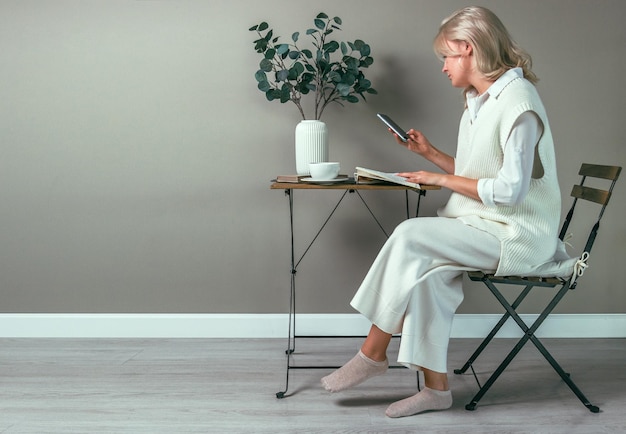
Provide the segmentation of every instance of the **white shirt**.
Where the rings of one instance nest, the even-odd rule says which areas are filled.
[[[503,165],[495,178],[484,178],[478,180],[478,194],[484,204],[488,206],[510,206],[521,202],[528,192],[533,168],[535,148],[543,132],[542,123],[534,112],[528,111],[519,116],[513,126],[509,137],[505,143]],[[514,79],[523,77],[522,68],[513,68],[506,72],[494,82],[484,94],[467,93],[467,106],[471,121],[475,120],[479,114],[480,109],[492,94],[497,94]]]

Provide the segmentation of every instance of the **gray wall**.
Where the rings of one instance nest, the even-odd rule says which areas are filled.
[[[269,191],[272,176],[294,172],[293,130],[299,118],[294,105],[266,102],[253,78],[260,57],[252,49],[250,26],[266,19],[286,41],[295,30],[306,30],[319,10],[344,18],[343,39],[363,38],[372,46],[375,62],[368,75],[380,93],[364,104],[329,109],[324,118],[331,132],[331,158],[340,161],[347,174],[358,164],[391,171],[431,167],[395,144],[373,115],[379,110],[393,115],[401,124],[422,129],[434,143],[452,154],[462,105],[459,91],[450,87],[430,46],[440,20],[466,1],[381,1],[365,0],[301,2],[282,0],[252,1],[217,0],[195,1],[60,1],[1,0],[0,5],[0,280],[1,312],[137,312],[256,313],[285,312],[288,305],[289,266],[288,207],[283,191]],[[626,93],[623,83],[626,3],[621,0],[499,1],[476,1],[492,8],[533,56],[556,141],[561,184],[567,193],[581,161],[609,164],[626,162],[624,108]],[[298,274],[298,310],[305,312],[352,312],[347,303],[384,240],[356,197],[351,197],[304,260]],[[584,284],[563,302],[560,312],[603,313],[626,312],[626,297],[618,270],[624,265],[626,184],[621,183],[608,212]],[[333,192],[296,192],[297,247],[300,252],[337,198]],[[364,195],[389,230],[403,218],[403,193],[372,193]],[[460,313],[497,312],[483,289],[469,284]],[[421,214],[433,214],[448,196],[444,191],[427,195]]]

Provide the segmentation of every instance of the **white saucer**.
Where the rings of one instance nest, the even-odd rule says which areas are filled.
[[[329,179],[318,179],[310,177],[303,178],[299,181],[305,182],[321,184],[331,184],[345,182],[349,180],[349,177],[345,176],[340,176],[335,178]]]

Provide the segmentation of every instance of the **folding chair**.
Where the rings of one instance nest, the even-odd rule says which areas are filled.
[[[477,404],[526,343],[530,340],[585,406],[593,413],[599,412],[599,408],[591,404],[570,378],[569,374],[564,371],[535,335],[536,331],[568,291],[575,289],[578,277],[583,274],[600,225],[600,221],[611,196],[612,191],[621,171],[621,167],[583,164],[578,172],[582,177],[580,184],[573,187],[571,195],[574,199],[561,228],[559,239],[564,240],[579,199],[601,205],[597,219],[588,236],[583,252],[580,257],[566,259],[565,255],[557,265],[566,265],[564,274],[557,275],[498,277],[478,271],[467,272],[472,281],[483,282],[504,308],[506,312],[461,369],[454,370],[455,374],[463,374],[470,367],[480,389],[470,402],[464,407],[468,410],[474,410]],[[525,334],[490,377],[482,387],[473,368],[473,363],[509,318],[513,319]],[[545,288],[555,288],[557,292],[547,306],[530,326],[523,321],[515,310],[534,287]],[[523,288],[512,304],[502,295],[496,285],[516,285]],[[597,178],[610,181],[610,187],[606,190],[583,185],[588,178]]]

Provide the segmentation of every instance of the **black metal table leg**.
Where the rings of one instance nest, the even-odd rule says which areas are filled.
[[[347,193],[356,193],[384,234],[388,239],[389,235],[376,216],[372,211],[363,197],[358,191],[353,189],[345,190],[332,210],[299,259],[296,262],[295,250],[294,209],[293,189],[285,189],[285,194],[289,200],[291,247],[290,294],[288,322],[289,320],[286,356],[286,370],[285,389],[276,393],[276,398],[281,399],[286,396],[289,386],[289,374],[291,369],[320,369],[337,368],[337,366],[300,366],[296,367],[291,365],[291,355],[295,352],[296,332],[296,278],[297,270],[300,264],[345,197]],[[416,212],[416,217],[418,216],[421,197],[426,193],[423,189],[418,192],[418,198]],[[408,192],[405,194],[407,214],[407,218],[409,218],[409,201]],[[418,389],[419,387],[419,377],[418,379]]]

